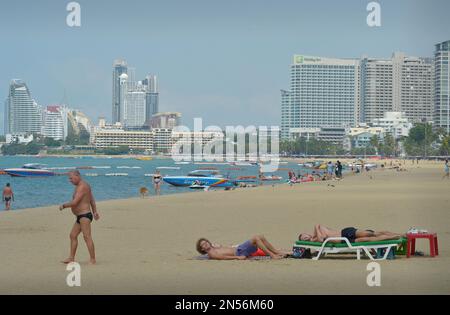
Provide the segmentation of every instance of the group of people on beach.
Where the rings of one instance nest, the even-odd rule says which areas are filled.
[[[338,159],[334,165],[330,160],[326,165],[326,172],[322,173],[315,170],[310,173],[301,174],[300,171],[297,176],[294,171],[288,171],[288,181],[291,185],[298,182],[307,182],[325,180],[338,179],[338,180],[342,179],[342,175],[343,165]]]
[[[258,256],[269,256],[273,259],[288,258],[292,256],[292,251],[278,249],[274,246],[262,235],[256,235],[248,240],[238,245],[224,246],[219,244],[215,244],[205,238],[198,239],[196,243],[196,248],[199,253],[203,255],[207,255],[209,259],[222,260],[243,260]],[[298,241],[323,242],[328,238],[337,237],[348,239],[350,243],[367,242],[371,242],[387,240],[395,240],[406,236],[405,234],[386,231],[376,231],[368,229],[358,229],[354,227],[347,227],[340,230],[332,229],[320,224],[316,224],[312,233],[300,233],[298,237]],[[329,242],[340,243],[340,239]]]

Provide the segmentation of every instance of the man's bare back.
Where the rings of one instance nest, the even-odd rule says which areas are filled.
[[[13,194],[12,189],[9,187],[4,187],[3,192],[3,197],[11,197]]]
[[[7,183],[3,190],[2,195],[2,199],[5,203],[5,210],[10,210],[11,200],[14,200],[14,194],[11,188],[9,183]]]

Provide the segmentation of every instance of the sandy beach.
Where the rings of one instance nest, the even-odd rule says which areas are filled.
[[[408,161],[405,165],[409,171],[381,170],[345,177],[342,181],[307,183],[294,186],[284,185],[239,189],[232,191],[215,191],[99,202],[98,207],[102,219],[93,224],[93,235],[96,247],[98,265],[88,266],[88,253],[81,236],[77,260],[82,266],[82,287],[68,287],[65,282],[68,272],[60,261],[67,257],[69,249],[69,231],[75,219],[68,209],[61,213],[56,206],[0,213],[0,294],[450,294],[450,288],[450,180],[443,180],[443,162],[422,162],[417,165]],[[366,283],[368,259],[358,261],[352,257],[327,258],[316,261],[295,259],[250,261],[218,261],[196,260],[195,242],[200,236],[222,244],[238,244],[255,234],[263,234],[277,247],[290,250],[300,231],[311,231],[316,222],[337,229],[349,226],[403,232],[413,226],[427,229],[438,233],[440,254],[437,258],[423,257],[404,258],[381,262],[381,287],[369,287]],[[424,239],[417,242],[417,249],[428,255],[428,245]]]

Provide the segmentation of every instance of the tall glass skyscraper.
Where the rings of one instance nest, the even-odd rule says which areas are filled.
[[[121,97],[120,76],[123,74],[128,74],[128,68],[127,64],[125,60],[118,59],[114,61],[113,66],[113,70],[112,95],[113,93],[112,102],[112,123],[120,122],[121,112],[121,108],[124,106],[121,103],[122,95]]]
[[[450,69],[449,65],[450,57],[450,40],[437,44],[435,47],[435,76],[434,74],[435,82],[435,127],[444,129],[449,135],[450,131]]]
[[[332,127],[355,126],[359,119],[359,60],[353,59],[336,59],[311,56],[295,55],[293,64],[291,66],[291,91],[282,91],[282,111],[281,136],[285,139],[289,136],[291,128],[309,128]]]
[[[42,125],[42,111],[38,104],[31,98],[31,94],[26,84],[21,80],[15,79],[11,81],[10,85],[8,98],[5,105],[5,134],[26,133],[41,133]]]
[[[149,125],[153,115],[154,115],[159,112],[159,96],[157,79],[156,75],[148,75],[142,82],[145,87],[146,85],[146,116],[145,114],[146,119],[145,120],[147,125]]]

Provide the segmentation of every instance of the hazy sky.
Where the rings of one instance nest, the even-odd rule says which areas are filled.
[[[280,89],[289,89],[289,67],[294,53],[333,57],[358,57],[364,54],[376,57],[389,57],[393,51],[402,51],[411,55],[432,57],[435,43],[450,39],[450,0],[388,0],[378,1],[381,5],[381,28],[369,28],[366,23],[368,0],[306,0],[162,0],[158,1],[140,0],[79,0],[81,7],[81,28],[71,28],[66,25],[66,0],[14,1],[0,0],[0,129],[3,133],[3,103],[7,96],[10,79],[17,78],[25,80],[40,106],[63,102],[65,93],[68,104],[85,112],[96,122],[99,115],[111,119],[112,69],[113,60],[120,57],[136,68],[137,77],[142,78],[148,73],[158,74],[160,87],[160,111],[181,111],[183,123],[190,126],[194,117],[202,117],[206,125],[261,125],[280,124]]]

